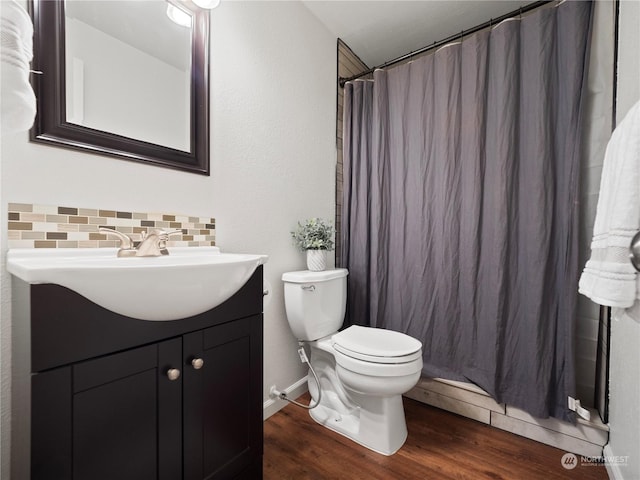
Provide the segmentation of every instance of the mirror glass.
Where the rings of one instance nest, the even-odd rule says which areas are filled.
[[[34,25],[34,53],[32,69],[43,74],[31,75],[37,102],[36,120],[30,134],[31,141],[65,148],[78,149],[138,162],[207,175],[209,170],[209,12],[186,0],[29,0],[28,4]]]
[[[182,10],[187,23],[179,24],[167,17],[168,2],[162,0],[140,1],[105,1],[65,0],[66,118],[67,122],[189,152],[190,148],[190,98],[192,21],[190,12]]]

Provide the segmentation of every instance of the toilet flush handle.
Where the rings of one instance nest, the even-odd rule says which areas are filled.
[[[301,287],[303,290],[312,292],[315,291],[316,286],[312,284],[310,285],[301,285]]]

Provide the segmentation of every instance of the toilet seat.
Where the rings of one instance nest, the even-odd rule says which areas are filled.
[[[379,364],[396,364],[409,363],[421,358],[422,343],[414,338],[399,332],[388,330],[354,325],[332,336],[332,346],[338,352],[349,357],[362,361]]]
[[[342,353],[336,349],[334,345],[333,352],[337,366],[355,373],[372,377],[398,377],[417,374],[422,370],[423,364],[421,354],[417,358],[413,360],[400,363],[385,363],[362,360],[353,357]]]

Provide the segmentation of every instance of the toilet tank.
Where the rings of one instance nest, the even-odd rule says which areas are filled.
[[[344,269],[336,269],[317,272],[309,271],[288,272],[283,274],[285,304],[287,317],[291,329],[295,337],[299,340],[312,341],[337,332],[342,325],[346,309],[347,279],[348,271]]]

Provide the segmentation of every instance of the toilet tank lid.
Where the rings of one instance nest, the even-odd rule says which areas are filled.
[[[358,326],[354,325],[332,336],[332,342],[351,351],[375,357],[402,357],[420,351],[422,347],[422,343],[418,340],[408,335],[395,331],[378,328]]]
[[[310,270],[291,272],[287,272],[282,275],[282,281],[290,283],[306,283],[321,282],[344,277],[348,275],[348,269],[333,269],[332,270],[316,271],[308,271]]]

